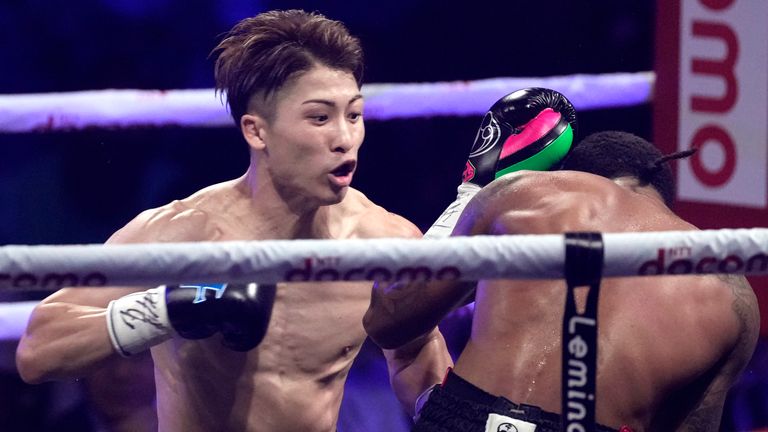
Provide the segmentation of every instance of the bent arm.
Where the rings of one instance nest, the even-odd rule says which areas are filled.
[[[131,293],[144,290],[149,287],[112,287],[108,288],[65,288],[44,299],[33,311],[16,353],[17,367],[22,378],[29,383],[38,383],[51,380],[83,377],[103,366],[104,362],[116,354],[108,333],[106,316],[109,302]],[[215,238],[206,229],[207,225],[206,215],[175,202],[164,207],[143,212],[112,236],[106,243],[133,243],[165,241],[192,241]]]
[[[430,281],[428,282],[398,282],[387,285],[378,283],[374,284],[370,305],[364,318],[364,326],[370,337],[381,347],[387,349],[397,348],[431,331],[450,312],[472,300],[477,283],[473,281]],[[482,211],[485,201],[477,198],[484,195],[483,189],[469,202],[459,218],[452,232],[453,236],[482,234],[487,226],[487,218]]]
[[[396,396],[405,410],[412,418],[415,414],[415,406],[419,396],[436,384],[441,383],[447,369],[453,366],[453,362],[448,352],[445,341],[439,330],[435,328],[429,333],[405,345],[393,350],[384,350],[384,354],[387,361],[391,385]]]
[[[141,289],[137,288],[67,288],[57,292],[42,301],[33,311],[16,353],[16,361],[19,372],[24,381],[33,384],[52,380],[83,377],[100,368],[108,359],[116,354],[107,332],[106,307],[111,300]]]
[[[391,284],[374,284],[370,305],[365,315],[363,323],[366,330],[373,341],[383,348],[388,349],[398,348],[431,331],[450,312],[469,301],[473,296],[476,282],[444,281],[433,281],[429,282],[398,282]]]

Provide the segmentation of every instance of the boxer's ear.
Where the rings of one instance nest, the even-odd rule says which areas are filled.
[[[267,124],[266,120],[261,116],[254,114],[244,114],[240,120],[240,128],[243,136],[250,147],[256,150],[263,150],[266,146],[264,138],[265,132],[265,127]]]

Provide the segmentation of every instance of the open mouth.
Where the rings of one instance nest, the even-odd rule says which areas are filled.
[[[331,172],[334,176],[339,177],[345,177],[349,175],[355,170],[356,162],[352,160],[345,162],[340,165]]]
[[[330,172],[329,178],[332,183],[338,187],[345,187],[350,186],[352,179],[353,173],[357,164],[354,160],[350,160],[343,163]]]

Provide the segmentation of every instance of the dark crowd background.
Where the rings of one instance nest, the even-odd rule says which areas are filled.
[[[213,88],[213,61],[208,54],[223,34],[239,20],[265,10],[299,8],[318,11],[344,22],[362,41],[366,55],[366,83],[426,82],[653,70],[655,5],[653,0],[613,1],[609,0],[485,1],[458,4],[436,0],[383,1],[103,0],[1,0],[0,11],[0,93],[37,93],[114,88],[137,89]],[[142,210],[182,198],[204,186],[242,175],[248,163],[246,146],[236,128],[163,128],[12,134],[0,134],[0,244],[57,244],[100,243]],[[434,118],[366,122],[367,132],[353,186],[365,192],[372,200],[426,229],[454,196],[466,155],[481,118],[442,117]],[[0,430],[95,430],[89,402],[76,382],[30,386],[21,382],[13,367],[14,341],[0,346]],[[367,342],[350,376],[339,427],[343,431],[368,430],[404,430],[407,423],[390,393],[380,354]],[[753,430],[767,425],[765,372],[752,366],[729,400],[722,430]],[[652,139],[651,104],[625,108],[579,112],[579,136],[599,130],[620,129]],[[453,350],[458,350],[466,336],[466,323],[447,330]],[[19,299],[0,292],[0,300],[10,301]],[[25,296],[42,299],[43,292]],[[766,354],[760,346],[756,359]]]

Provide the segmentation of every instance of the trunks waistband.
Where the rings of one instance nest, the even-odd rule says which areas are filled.
[[[542,420],[550,422],[560,422],[560,415],[543,410],[538,406],[523,404],[517,404],[504,397],[493,395],[479,388],[455,373],[449,369],[441,386],[445,390],[461,398],[491,407],[496,412],[508,412],[513,413],[523,418],[528,421],[537,422]]]
[[[509,413],[509,416],[537,424],[558,428],[561,423],[561,416],[543,409],[537,406],[524,404],[517,404],[502,396],[495,396],[483,390],[466,380],[449,369],[440,387],[445,391],[460,398],[490,407],[492,411],[501,414]],[[597,423],[596,432],[618,432],[617,430]],[[623,427],[621,431],[632,431],[628,428]]]

